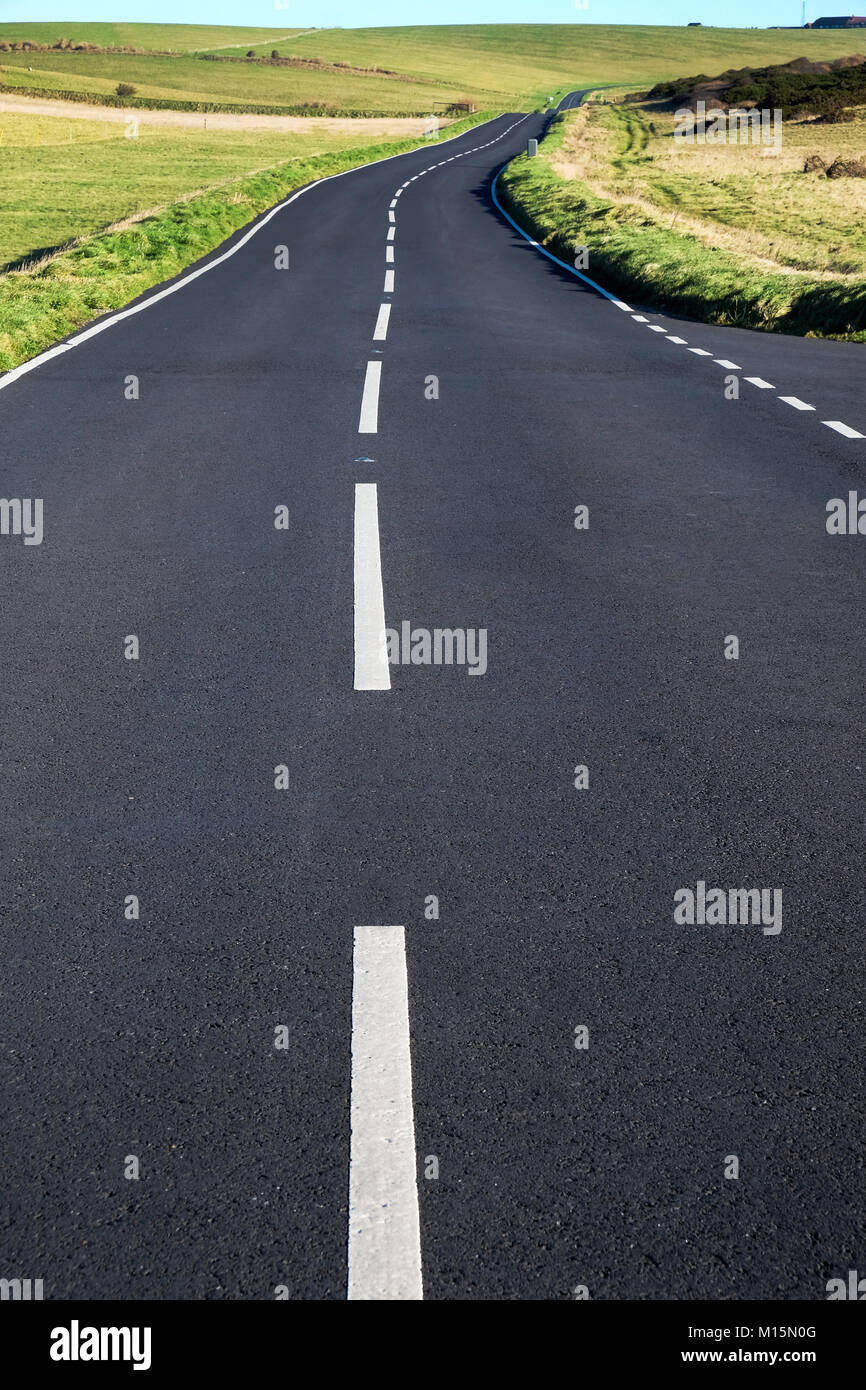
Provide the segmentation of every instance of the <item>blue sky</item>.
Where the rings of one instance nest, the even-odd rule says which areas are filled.
[[[572,23],[682,24],[695,19],[707,25],[748,27],[778,24],[797,25],[800,21],[802,0],[677,0],[662,0],[652,5],[643,0],[588,0],[586,9],[576,9],[575,0],[439,0],[411,5],[405,0],[288,0],[287,6],[274,0],[0,0],[0,20],[102,20],[160,23],[170,22],[275,27],[354,27],[391,24],[529,22]],[[823,14],[850,14],[851,6],[817,3],[807,3],[807,20]],[[864,0],[854,11],[864,12]]]

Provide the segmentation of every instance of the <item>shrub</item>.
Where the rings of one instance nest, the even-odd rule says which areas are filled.
[[[844,160],[837,157],[827,170],[827,178],[866,178],[866,160],[860,159],[850,159]]]
[[[130,83],[119,82],[115,89],[117,96],[123,98],[135,96],[136,91],[136,87]]]

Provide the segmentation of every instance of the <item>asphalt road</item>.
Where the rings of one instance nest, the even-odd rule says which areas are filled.
[[[491,177],[543,124],[518,115],[310,188],[205,275],[0,387],[5,496],[44,498],[43,543],[0,535],[3,1012],[2,1275],[44,1279],[45,1298],[345,1299],[351,1162],[358,1167],[358,1228],[375,1221],[387,1254],[358,1260],[359,1298],[396,1262],[392,1295],[438,1299],[730,1299],[824,1299],[826,1279],[866,1266],[863,1191],[863,537],[828,535],[825,504],[865,485],[864,347],[702,326],[614,304],[536,251],[491,204]],[[358,618],[376,636],[377,540],[386,626],[486,630],[488,666],[386,664],[388,688],[358,690]],[[675,892],[698,885],[782,890],[782,929],[675,922]],[[352,955],[356,927],[395,926],[381,978]],[[393,1209],[375,1190],[377,1160],[415,1154],[415,1175],[397,1167]],[[363,495],[372,511],[360,580],[356,502]],[[382,304],[391,306],[386,338],[373,339]],[[376,1110],[376,1077],[394,1088]]]

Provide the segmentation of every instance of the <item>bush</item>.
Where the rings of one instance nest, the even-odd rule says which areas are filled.
[[[818,118],[821,123],[846,123],[853,122],[855,118],[854,110],[850,108],[841,108],[827,112]]]
[[[832,179],[845,177],[852,178],[866,178],[866,160],[860,159],[850,159],[844,160],[837,157],[827,170],[827,177]]]
[[[123,98],[135,96],[136,91],[136,87],[130,83],[119,82],[115,89],[117,96]]]
[[[806,157],[803,168],[803,172],[808,173],[818,172],[819,173],[825,173],[828,167],[827,161],[819,154],[813,153]]]

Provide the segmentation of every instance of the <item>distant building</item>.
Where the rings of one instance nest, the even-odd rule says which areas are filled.
[[[845,17],[823,17],[803,26],[820,29],[866,28],[866,17],[851,16]]]

